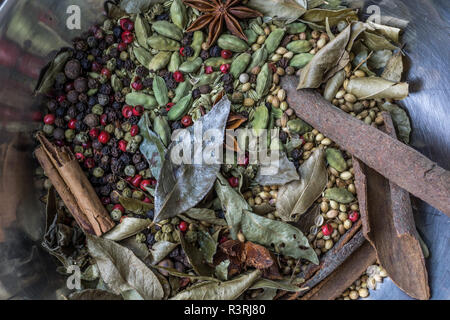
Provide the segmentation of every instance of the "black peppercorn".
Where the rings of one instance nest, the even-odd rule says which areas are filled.
[[[65,74],[61,72],[60,72],[55,75],[55,79],[56,83],[60,84],[64,84],[66,81],[67,80]]]
[[[87,102],[88,98],[88,95],[85,93],[80,93],[78,97],[78,100],[81,102]]]
[[[110,34],[108,34],[107,36],[106,34],[105,41],[107,45],[112,45],[114,43],[115,39],[114,40],[114,35]]]
[[[142,85],[143,83],[144,88],[152,88],[153,79],[151,78],[146,78],[142,80]]]
[[[112,188],[110,185],[105,185],[103,186],[102,186],[100,190],[100,194],[103,196],[109,196],[110,192],[111,194]]]
[[[117,69],[121,69],[124,68],[124,61],[120,59],[117,59],[116,62],[116,67]]]
[[[85,124],[81,121],[77,121],[75,127],[76,131],[82,132],[83,131],[87,130],[87,128],[86,124]]]
[[[282,131],[280,131],[280,133],[279,137],[280,141],[284,144],[287,142],[288,134],[286,132]]]
[[[103,145],[100,141],[96,140],[95,139],[92,143],[92,147],[96,150],[101,150],[103,146]]]
[[[81,66],[79,61],[74,59],[72,59],[66,63],[64,71],[66,76],[70,79],[74,80],[79,77],[79,76],[81,72]]]
[[[87,43],[90,48],[94,48],[97,47],[98,43],[97,39],[94,38],[96,37],[91,36],[87,38]]]
[[[121,102],[120,104],[117,100],[112,103],[112,108],[116,110],[121,110],[122,108]]]
[[[131,116],[128,121],[133,125],[138,124],[140,119],[138,118],[140,117],[135,116]]]
[[[208,85],[202,85],[204,86],[200,86],[199,89],[201,94],[209,94],[207,93],[211,92],[211,87]]]
[[[82,51],[86,51],[88,49],[88,45],[85,41],[81,40],[79,40],[75,42],[74,47],[77,50]]]
[[[183,127],[183,126],[180,121],[176,121],[172,123],[171,127],[173,131],[180,129],[184,128]]]
[[[194,99],[198,99],[196,98],[200,97],[201,93],[199,89],[197,88],[198,89],[194,89],[192,93],[193,100]]]
[[[77,78],[74,82],[74,87],[77,92],[82,93],[86,91],[87,91],[88,85],[88,81],[85,79],[87,78],[79,77],[81,78]]]
[[[87,106],[86,104],[82,102],[78,102],[76,105],[76,110],[77,108],[78,112],[85,112],[87,110]]]
[[[131,60],[127,60],[126,62],[125,60],[125,64],[124,66],[127,71],[133,71],[135,67],[135,65],[133,61]]]
[[[99,125],[99,117],[97,115],[90,113],[92,114],[89,114],[85,117],[84,117],[83,121],[87,126],[91,128],[95,127]]]
[[[222,49],[220,47],[216,45],[211,48],[210,48],[209,52],[211,57],[220,57],[221,55],[221,53]]]
[[[81,62],[81,66],[83,70],[87,71],[91,69],[92,65],[92,63],[87,59],[82,59]]]
[[[111,147],[111,156],[115,158],[119,157],[120,153],[120,151],[117,147],[113,147],[112,149]],[[119,170],[120,172],[120,167]]]
[[[83,120],[86,115],[83,111],[82,113],[78,113],[77,117],[76,115],[76,120],[82,122],[80,121],[84,121]]]
[[[65,108],[60,107],[56,109],[55,113],[56,117],[61,118],[63,118],[65,114]]]
[[[79,95],[77,91],[73,90],[71,91],[69,91],[67,95],[67,100],[72,103],[77,103],[78,101],[78,95]]]
[[[54,100],[49,100],[47,103],[47,108],[48,108],[50,112],[54,112],[57,109],[58,105],[56,101]]]
[[[101,41],[100,43],[99,41],[98,48],[103,51],[104,50],[107,48],[107,44],[106,41]]]
[[[55,121],[55,126],[58,128],[64,128],[66,127],[65,122],[63,118],[56,118]]]
[[[98,88],[99,84],[99,83],[96,79],[90,78],[89,77],[88,84],[89,89],[94,89]]]
[[[232,84],[233,80],[234,81],[233,77],[231,73],[228,73],[223,75],[222,80],[225,84]]]
[[[88,104],[89,106],[93,106],[97,104],[98,102],[98,100],[96,96],[90,96],[88,100]]]
[[[75,51],[75,56],[74,54],[75,59],[80,60],[82,60],[86,58],[87,56],[86,52],[82,51]]]
[[[302,149],[294,149],[291,153],[291,157],[295,160],[299,160],[302,156]]]
[[[113,29],[113,33],[116,38],[120,38],[122,33],[122,30],[120,26],[115,26]]]
[[[177,85],[177,83],[172,77],[170,80],[169,78],[166,82],[166,84],[168,88],[169,89],[171,90],[176,89]]]
[[[106,83],[107,84],[103,84],[100,86],[99,93],[106,95],[110,95],[112,91],[112,88],[110,84]]]
[[[67,109],[67,116],[71,118],[72,119],[76,117],[78,113],[78,112],[75,106],[72,106]]]
[[[136,152],[133,156],[132,158],[133,164],[136,164],[142,161],[143,159],[143,157],[141,153],[140,152]]]
[[[139,77],[144,78],[147,76],[148,76],[149,72],[148,69],[142,66],[140,66],[136,68],[136,73]]]
[[[169,20],[170,15],[168,14],[170,13],[166,13],[156,16],[156,20],[158,21]]]
[[[129,156],[126,154],[124,153],[120,156],[119,161],[121,161],[125,166],[130,164],[131,160]]]
[[[147,169],[147,162],[143,161],[135,165],[137,171],[141,171]]]
[[[186,47],[185,47],[183,52],[185,57],[189,57],[193,56],[194,52],[194,49],[192,47],[188,46]]]
[[[63,129],[61,128],[56,128],[53,132],[53,138],[57,140],[64,140],[65,136],[65,133]]]
[[[103,94],[99,94],[97,95],[98,101],[98,103],[103,106],[105,106],[109,103],[110,99],[108,95]]]
[[[182,40],[181,41],[182,46],[185,47],[191,45],[192,41],[192,38],[188,36],[184,36]]]
[[[129,87],[131,83],[131,79],[127,77],[125,77],[122,79],[122,83],[124,87]]]

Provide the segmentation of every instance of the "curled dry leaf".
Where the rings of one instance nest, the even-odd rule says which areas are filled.
[[[62,71],[66,63],[72,56],[72,52],[66,49],[62,49],[56,56],[54,60],[47,65],[43,70],[37,83],[35,90],[35,94],[46,94],[50,90],[53,85],[55,81],[55,77],[58,72]]]
[[[299,286],[292,284],[287,280],[273,281],[274,280],[264,279],[260,279],[254,283],[250,289],[252,290],[261,289],[273,289],[282,290],[290,292],[298,292],[303,291],[308,289],[306,288],[300,288]]]
[[[403,63],[403,59],[401,51],[400,50],[392,56],[387,63],[385,67],[381,76],[383,79],[396,82],[400,82],[401,80],[404,68]]]
[[[191,243],[185,239],[184,234],[178,231],[182,248],[195,272],[199,275],[202,276],[212,277],[214,273],[214,269],[205,262],[204,254],[200,249],[196,247],[194,243]]]
[[[202,132],[214,129],[222,136],[215,136],[215,141],[202,141],[202,148],[196,148],[192,141],[188,141],[196,153],[193,158],[188,155],[190,160],[194,160],[194,164],[177,164],[173,163],[171,157],[173,150],[178,151],[180,147],[176,141],[172,142],[167,154],[161,170],[161,176],[156,187],[155,198],[155,220],[156,222],[173,217],[186,211],[197,205],[208,193],[214,185],[217,173],[220,171],[220,163],[206,164],[195,164],[196,159],[200,156],[203,162],[203,150],[209,150],[219,143],[223,143],[223,136],[231,105],[230,101],[225,97],[208,113],[187,130],[187,131],[192,138],[195,130]]]
[[[189,218],[194,219],[200,221],[204,221],[215,225],[226,226],[227,224],[225,220],[223,219],[217,218],[214,210],[202,208],[192,208],[185,213],[183,214]]]
[[[357,21],[358,19],[357,13],[353,9],[331,10],[315,8],[307,11],[302,17],[302,20],[319,25],[325,27],[326,23],[326,19],[328,18],[328,22],[331,27],[335,26],[341,21]]]
[[[135,235],[150,226],[152,222],[148,219],[142,219],[130,217],[126,217],[122,222],[117,225],[110,231],[103,235],[103,238],[114,241],[120,241]]]
[[[89,235],[86,235],[87,239],[87,245],[89,253],[95,260],[99,269],[102,279],[111,289],[114,293],[119,294],[124,291],[135,289],[145,300],[161,300],[164,296],[164,290],[156,275],[139,259],[135,256],[131,250],[121,246],[113,241]]]
[[[138,215],[145,215],[148,211],[153,209],[154,205],[150,203],[148,203],[131,198],[129,198],[121,196],[119,199],[120,204],[126,209],[126,210]]]
[[[209,281],[204,282],[194,285],[171,298],[171,300],[235,300],[251,286],[261,275],[261,270],[255,270],[248,273],[240,275],[232,280],[220,283]]]
[[[166,241],[161,241],[154,243],[150,252],[149,260],[152,265],[154,265],[158,263],[163,260],[166,256],[176,248],[179,244]]]
[[[264,167],[270,167],[266,165],[261,165],[258,169],[257,174],[255,180],[258,184],[263,186],[280,185],[284,185],[292,181],[299,180],[300,178],[296,168],[294,164],[289,160],[284,152],[283,152],[280,157],[277,167],[279,171],[275,174],[271,175],[263,175],[262,172],[264,172]],[[271,165],[275,165],[272,162]]]
[[[404,143],[408,144],[410,140],[411,128],[411,124],[408,116],[405,110],[404,110],[397,105],[386,102],[380,107],[388,112],[391,116],[396,129],[398,138]]]
[[[96,289],[85,289],[87,290],[78,291],[71,294],[68,298],[70,300],[124,300],[121,296],[108,291]]]
[[[266,16],[268,16],[282,20],[286,20],[287,23],[293,22],[300,17],[305,13],[308,5],[306,0],[250,0],[249,6],[262,12]]]
[[[308,160],[303,163],[299,169],[301,177],[301,181],[294,181],[279,188],[276,206],[281,219],[285,221],[298,221],[303,214],[307,211],[324,190],[328,181],[328,177],[325,160],[325,153],[322,149],[317,149]]]
[[[363,78],[355,78],[350,80],[347,87],[347,91],[352,94],[356,96],[358,100],[381,99],[388,99],[401,100],[407,97],[409,93],[409,87],[408,83],[398,83],[386,80],[382,78],[376,77],[365,77]]]

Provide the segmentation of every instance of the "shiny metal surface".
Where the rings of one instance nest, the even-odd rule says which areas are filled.
[[[37,163],[31,158],[32,146],[31,134],[36,125],[32,118],[39,109],[39,101],[30,96],[37,80],[37,73],[51,58],[54,51],[81,32],[80,30],[68,30],[65,23],[68,16],[66,10],[69,5],[77,5],[81,8],[82,29],[86,29],[98,19],[103,9],[103,0],[3,0],[0,5],[0,58],[6,49],[11,50],[12,43],[17,61],[8,67],[6,61],[0,60],[0,197],[3,208],[0,212],[0,299],[56,299],[56,289],[64,286],[64,279],[56,273],[54,260],[39,246],[44,226],[44,209],[39,199],[42,195],[42,182],[32,178]],[[413,127],[412,146],[446,169],[450,169],[450,114],[449,110],[450,92],[448,87],[450,64],[448,43],[450,14],[449,2],[445,0],[392,0],[370,1],[353,0],[349,2],[351,6],[362,8],[361,13],[368,17],[366,7],[375,4],[380,7],[382,23],[407,25],[403,39],[409,67],[406,78],[411,84],[411,95],[401,103],[411,115]],[[431,255],[427,262],[432,299],[450,299],[450,276],[448,267],[450,258],[450,221],[448,217],[417,199],[413,199],[416,221],[419,231],[430,249]],[[371,292],[370,299],[409,299],[391,280],[385,280],[378,290]]]

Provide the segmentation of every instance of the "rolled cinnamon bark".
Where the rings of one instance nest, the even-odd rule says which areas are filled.
[[[56,183],[52,180],[52,176],[59,186],[63,183],[66,188],[73,197],[65,195],[70,205],[73,201],[79,209],[78,211],[72,204],[74,217],[76,217],[77,222],[80,221],[80,226],[84,229],[86,226],[83,220],[83,214],[89,222],[91,228],[97,236],[104,234],[115,226],[107,211],[101,202],[92,186],[71,151],[65,147],[58,147],[49,142],[42,133],[38,133],[37,137],[41,143],[41,147],[36,150],[38,159],[43,162],[47,162],[47,170],[43,169],[48,174],[52,173],[49,177],[53,184]],[[44,152],[50,161],[51,167],[43,154]],[[67,191],[62,188],[61,188],[64,195]],[[58,180],[56,172],[62,180]]]
[[[437,209],[450,216],[450,172],[442,168],[415,150],[375,128],[368,125],[337,108],[323,98],[318,92],[311,90],[296,90],[298,80],[293,76],[287,76],[282,79],[282,86],[287,92],[287,100],[291,108],[293,108],[298,116],[313,126],[335,142],[341,147],[394,183]]]
[[[353,158],[353,163],[355,175],[355,181],[363,226],[363,233],[375,250],[379,261],[395,284],[413,298],[425,300],[430,298],[430,292],[424,256],[417,235],[409,193],[384,177],[355,158]],[[396,138],[395,129],[389,113],[383,113],[384,125],[382,129],[391,136]]]

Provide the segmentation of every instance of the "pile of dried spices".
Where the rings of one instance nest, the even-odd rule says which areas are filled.
[[[315,0],[313,7],[292,6],[281,1],[169,0],[165,2],[124,1],[112,6],[103,21],[73,41],[73,47],[61,50],[42,74],[36,92],[47,96],[46,113],[40,135],[55,150],[65,150],[76,159],[109,215],[102,218],[114,223],[105,230],[95,233],[74,222],[74,209],[58,200],[56,180],[46,181],[47,225],[44,247],[62,263],[61,272],[75,262],[82,268],[83,290],[64,293],[71,299],[113,297],[123,299],[280,299],[287,296],[299,299],[308,289],[303,285],[322,278],[317,271],[325,262],[336,268],[354,251],[345,253],[342,248],[358,249],[364,240],[358,231],[362,224],[352,156],[329,138],[298,117],[280,80],[284,76],[300,75],[299,88],[315,88],[336,107],[371,126],[384,125],[383,110],[391,114],[400,139],[407,144],[411,128],[406,112],[393,103],[408,96],[408,84],[401,82],[403,67],[398,28],[358,21],[357,11]],[[250,163],[248,154],[231,164],[175,165],[165,156],[173,151],[172,133],[181,128],[193,132],[198,125],[222,132],[226,129],[277,130],[277,136],[268,137],[269,147],[281,151],[281,166],[277,175],[261,175],[261,165]],[[344,297],[366,297],[370,278],[361,280],[344,293]],[[237,152],[244,146],[235,140],[223,148]],[[139,279],[127,276],[136,272],[143,274]],[[90,213],[80,208],[81,212],[89,218]]]

